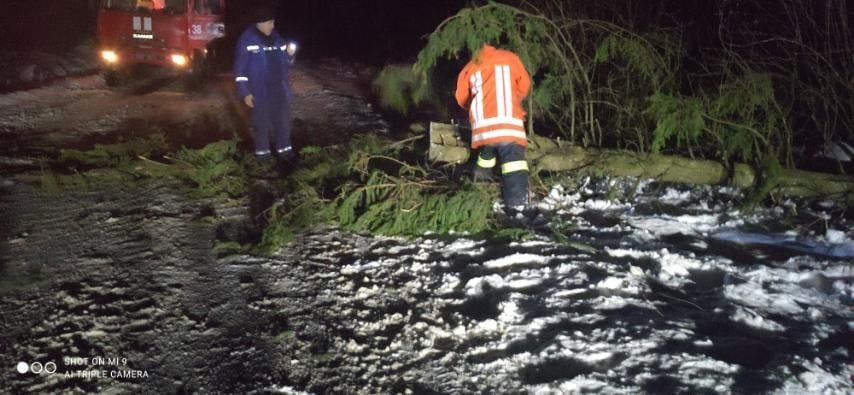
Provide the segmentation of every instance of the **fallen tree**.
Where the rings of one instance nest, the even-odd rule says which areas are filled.
[[[738,163],[729,168],[719,162],[652,153],[641,153],[624,150],[615,150],[586,148],[531,134],[527,156],[533,172],[555,172],[572,171],[584,175],[605,175],[650,178],[662,181],[694,184],[725,185],[775,194],[779,193],[801,197],[822,197],[854,202],[854,177],[779,168],[762,176],[749,165]],[[457,126],[448,124],[430,123],[430,146],[429,157],[431,161],[458,164],[468,162],[470,155],[469,144],[462,137]]]

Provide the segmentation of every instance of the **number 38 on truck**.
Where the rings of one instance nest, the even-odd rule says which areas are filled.
[[[191,79],[201,78],[210,71],[212,59],[215,55],[214,43],[225,36],[224,14],[225,10],[225,0],[101,0],[97,24],[97,38],[105,79],[109,86],[117,85],[131,67],[144,64],[167,68],[177,71]]]

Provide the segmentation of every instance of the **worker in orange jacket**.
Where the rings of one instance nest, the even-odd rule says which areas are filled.
[[[469,112],[472,130],[471,149],[480,149],[474,173],[476,179],[490,178],[496,165],[500,160],[502,180],[502,195],[506,209],[510,212],[524,210],[528,204],[528,166],[525,156],[527,138],[523,120],[526,114],[521,105],[522,100],[528,95],[531,85],[531,78],[518,56],[511,51],[498,49],[486,43],[462,70],[458,77],[455,96],[458,104]]]

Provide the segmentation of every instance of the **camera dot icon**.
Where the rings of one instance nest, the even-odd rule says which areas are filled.
[[[29,364],[28,364],[25,362],[19,362],[17,365],[17,369],[18,373],[22,374],[26,374],[29,370]]]

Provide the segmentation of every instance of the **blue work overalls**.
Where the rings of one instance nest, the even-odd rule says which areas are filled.
[[[291,136],[290,102],[292,97],[288,82],[289,66],[292,60],[287,51],[287,42],[275,31],[268,37],[252,25],[242,34],[237,45],[234,66],[234,73],[239,97],[241,101],[250,94],[254,96],[254,106],[251,120],[255,143],[255,154],[260,156],[269,155],[273,152],[281,154],[292,150]],[[274,138],[271,146],[270,137]]]

